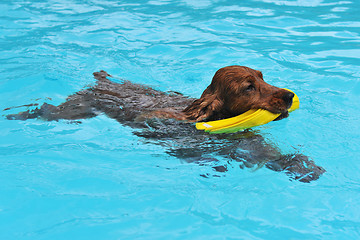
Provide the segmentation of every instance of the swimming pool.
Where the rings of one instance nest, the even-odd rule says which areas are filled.
[[[156,142],[150,142],[134,135],[132,129],[104,116],[82,121],[81,124],[64,121],[46,122],[40,120],[10,121],[0,117],[0,197],[0,239],[264,239],[360,239],[360,153],[359,137],[360,97],[360,5],[358,1],[306,0],[261,0],[229,1],[222,0],[172,1],[163,0],[139,1],[90,0],[84,1],[71,0],[25,1],[16,0],[0,2],[0,72],[0,109],[31,103],[62,103],[68,95],[94,82],[91,73],[103,69],[115,76],[151,86],[164,91],[173,90],[197,98],[209,83],[215,71],[221,67],[234,64],[245,65],[262,71],[266,81],[274,85],[291,89],[300,97],[301,107],[288,118],[256,128],[258,132],[285,153],[299,152],[309,156],[328,171],[318,180],[307,184],[290,180],[285,174],[265,169],[242,169],[234,162],[221,177],[200,177],[205,173],[213,171],[211,167],[185,163],[166,153],[166,149]],[[3,116],[10,111],[1,111]],[[16,112],[23,108],[10,110]]]

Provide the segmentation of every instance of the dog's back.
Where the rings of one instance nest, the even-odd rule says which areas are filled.
[[[170,115],[173,111],[175,116],[177,111],[181,111],[194,100],[177,93],[165,93],[143,85],[133,83],[129,81],[124,81],[117,83],[109,80],[110,75],[104,71],[94,72],[94,76],[97,81],[95,85],[75,93],[67,98],[65,102],[57,106],[45,103],[41,107],[34,110],[22,112],[17,114],[6,115],[9,120],[23,120],[36,118],[40,118],[50,121],[62,119],[73,120],[84,119],[94,117],[100,114],[105,114],[109,117],[114,119],[123,124],[133,126],[142,125],[145,118],[154,118],[157,112],[161,112],[164,118],[168,118],[166,114]]]

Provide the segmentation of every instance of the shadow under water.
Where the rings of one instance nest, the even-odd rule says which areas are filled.
[[[274,171],[283,172],[292,179],[304,182],[309,182],[318,179],[325,171],[325,169],[315,164],[315,162],[305,155],[296,153],[290,154],[282,154],[280,150],[272,144],[268,142],[258,133],[251,130],[230,134],[210,134],[196,130],[194,124],[185,123],[170,119],[152,119],[147,121],[148,128],[135,131],[134,134],[149,140],[155,144],[159,144],[165,147],[168,154],[189,163],[196,163],[202,165],[206,165],[210,163],[217,172],[226,172],[229,165],[233,165],[234,162],[238,163],[240,168],[249,168],[256,169],[265,167]],[[210,176],[210,174],[206,174],[202,176]]]

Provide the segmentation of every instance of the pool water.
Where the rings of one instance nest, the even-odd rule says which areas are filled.
[[[183,0],[179,1],[159,0],[142,1],[88,0],[50,0],[34,1],[6,0],[0,2],[0,114],[0,239],[360,239],[360,126],[360,3],[355,0],[336,1],[332,0]],[[117,77],[148,85],[163,91],[174,90],[193,97],[199,97],[218,68],[235,64],[262,70],[266,82],[291,89],[300,97],[301,107],[286,119],[255,128],[259,133],[284,153],[302,153],[310,157],[327,171],[320,179],[307,184],[291,180],[285,174],[266,169],[241,169],[235,161],[220,177],[200,177],[214,171],[211,166],[187,163],[167,154],[165,148],[159,143],[134,136],[133,130],[103,115],[77,123],[67,121],[47,122],[41,120],[9,121],[3,115],[27,109],[2,110],[10,107],[33,103],[61,104],[68,95],[94,83],[91,73],[103,69]]]

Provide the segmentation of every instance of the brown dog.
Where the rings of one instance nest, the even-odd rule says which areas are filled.
[[[243,166],[251,167],[264,165],[275,171],[284,171],[293,178],[305,182],[317,179],[326,170],[315,165],[313,161],[301,154],[282,155],[279,150],[265,142],[260,135],[247,131],[243,133],[230,135],[209,135],[196,130],[192,122],[222,119],[235,116],[245,112],[250,109],[262,108],[272,112],[281,114],[279,118],[286,117],[293,98],[295,94],[268,84],[263,79],[262,72],[246,67],[240,66],[231,66],[222,68],[216,72],[210,84],[199,99],[188,98],[176,92],[166,93],[141,85],[125,81],[119,84],[108,79],[112,76],[103,71],[94,73],[97,83],[92,87],[78,92],[68,97],[65,103],[56,106],[44,103],[41,107],[16,114],[6,115],[9,120],[23,120],[35,118],[41,118],[48,121],[61,119],[76,120],[94,117],[100,114],[105,114],[123,124],[141,130],[134,133],[139,136],[154,140],[159,144],[165,144],[158,139],[167,140],[165,146],[170,154],[191,162],[216,162],[218,156],[223,157],[241,162]],[[222,164],[213,168],[221,172],[226,171],[226,166]]]

